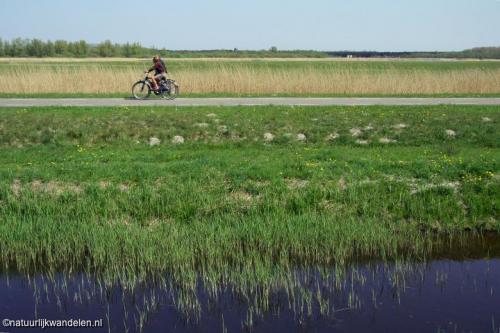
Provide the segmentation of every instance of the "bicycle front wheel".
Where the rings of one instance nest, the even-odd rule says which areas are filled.
[[[132,87],[132,94],[135,98],[140,100],[145,99],[151,94],[151,89],[149,85],[144,81],[137,81]]]

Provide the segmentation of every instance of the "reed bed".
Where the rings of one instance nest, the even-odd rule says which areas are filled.
[[[381,68],[356,68],[351,65],[344,67],[339,63],[333,67],[324,66],[325,62],[311,62],[296,66],[291,62],[282,62],[288,66],[252,66],[252,62],[204,62],[204,66],[190,66],[190,62],[179,62],[182,66],[173,66],[171,70],[172,75],[181,85],[183,94],[188,95],[385,95],[427,95],[450,94],[500,94],[500,68],[492,65],[488,68],[468,66],[446,70],[437,70],[419,67],[412,69],[410,65],[404,69],[387,66]],[[131,84],[141,78],[141,70],[145,68],[133,62],[123,66],[109,66],[105,64],[85,63],[80,66],[56,66],[32,63],[24,65],[20,62],[13,66],[3,64],[0,74],[0,94],[19,94],[23,95],[38,94],[130,94]],[[377,66],[381,62],[372,62],[373,66]]]
[[[205,73],[187,72],[179,74],[179,81],[187,83],[183,90],[188,93],[266,94],[333,95],[356,95],[389,94],[401,95],[410,94],[443,94],[496,93],[500,92],[500,70],[492,72],[485,72],[474,70],[442,73],[428,72],[405,72],[389,71],[373,73],[366,73],[355,71],[347,71],[325,72],[313,69],[305,70],[285,70],[277,71],[273,70],[263,71],[222,69]]]

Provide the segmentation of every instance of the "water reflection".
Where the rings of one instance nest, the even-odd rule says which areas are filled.
[[[308,332],[385,332],[389,331],[414,332],[500,332],[500,263],[497,236],[482,241],[482,251],[470,245],[461,249],[453,248],[440,252],[436,259],[420,262],[397,262],[387,263],[370,261],[341,267],[322,267],[286,269],[275,267],[264,271],[260,270],[198,274],[193,283],[182,284],[169,277],[149,283],[132,286],[121,283],[109,284],[87,274],[67,274],[23,276],[4,273],[0,278],[0,317],[12,319],[32,319],[36,318],[59,319],[75,318],[86,319],[103,319],[104,327],[97,329],[71,329],[71,332],[232,332],[244,331],[265,332],[293,331]],[[0,331],[15,332],[39,332],[39,329],[17,329],[0,327]],[[46,328],[45,332],[61,332],[61,329]]]

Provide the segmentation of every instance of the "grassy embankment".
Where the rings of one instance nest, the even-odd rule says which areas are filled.
[[[425,257],[433,252],[432,234],[454,235],[467,230],[499,230],[499,107],[340,107],[126,108],[46,108],[0,110],[0,261],[2,266],[27,271],[34,269],[105,272],[113,276],[144,277],[153,273],[201,270],[226,271],[232,267],[287,267],[297,264],[339,264],[366,257],[388,260],[407,257]],[[171,143],[175,136],[183,136],[184,144]],[[159,145],[149,146],[152,137],[162,141]]]
[[[181,60],[166,60],[171,74],[181,85],[182,96],[200,97],[209,96],[473,96],[500,96],[500,62],[492,61],[366,61],[358,60],[352,61],[323,59],[309,60],[269,60],[189,59]],[[67,59],[17,60],[5,59],[0,61],[0,97],[128,97],[132,83],[140,79],[144,69],[150,66],[150,60],[115,60],[83,59],[67,61]]]

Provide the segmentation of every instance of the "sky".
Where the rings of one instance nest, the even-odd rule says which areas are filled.
[[[382,51],[453,51],[482,46],[500,46],[500,0],[174,0],[143,1],[131,0],[0,0],[0,38],[5,40],[17,37],[50,40],[63,39],[71,41],[82,39],[94,43],[108,39],[114,42],[139,42],[145,46],[176,50],[219,49],[267,49],[274,46],[282,50],[305,49],[325,50]]]

